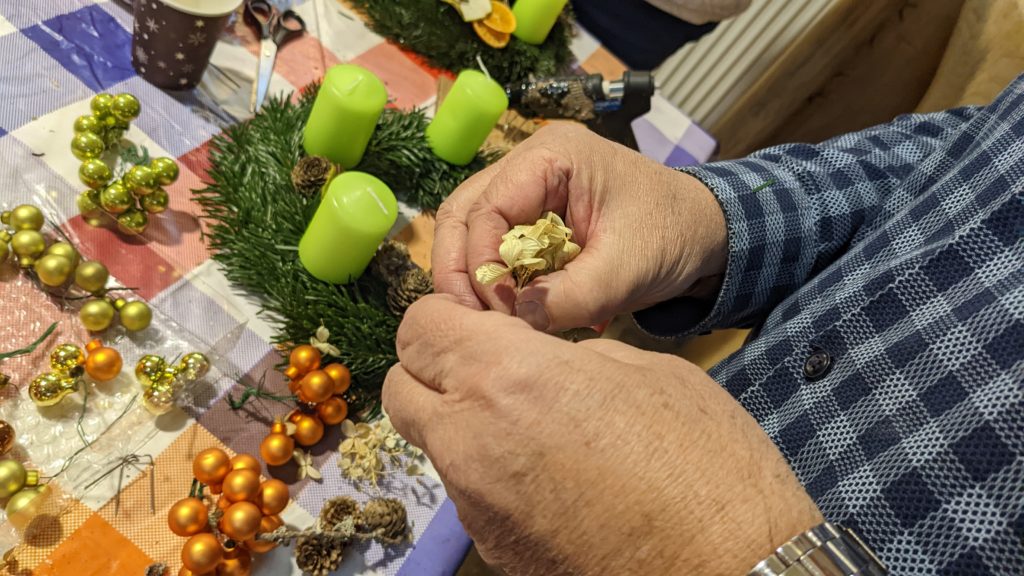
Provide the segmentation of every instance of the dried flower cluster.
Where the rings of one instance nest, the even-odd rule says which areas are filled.
[[[492,284],[510,274],[515,278],[517,287],[521,289],[531,280],[537,276],[560,270],[581,252],[581,247],[571,241],[572,232],[557,214],[550,212],[534,224],[516,226],[502,237],[499,253],[506,266],[495,263],[490,263],[480,266],[475,273],[477,280],[484,285]]]
[[[339,465],[344,476],[357,482],[367,482],[377,486],[379,477],[387,473],[387,463],[397,466],[403,464],[403,459],[409,462],[405,469],[407,475],[413,476],[423,474],[415,460],[420,456],[421,451],[404,440],[395,430],[386,414],[380,419],[372,423],[354,423],[350,420],[345,420],[340,427],[344,438],[339,447],[340,454]]]

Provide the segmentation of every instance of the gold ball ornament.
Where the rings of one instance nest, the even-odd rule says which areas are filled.
[[[77,267],[79,263],[79,255],[76,249],[69,243],[64,241],[60,241],[50,245],[45,252],[46,255],[55,255],[62,256],[70,260],[73,266]]]
[[[148,218],[145,212],[134,208],[129,209],[117,217],[118,226],[121,231],[127,234],[142,234],[145,230],[148,224]]]
[[[38,207],[28,204],[24,204],[16,207],[10,211],[8,222],[11,228],[17,231],[24,230],[33,230],[37,231],[41,230],[44,223],[44,217],[42,212]]]
[[[16,438],[16,434],[12,425],[5,421],[0,420],[0,455],[6,455],[12,448]]]
[[[248,454],[238,454],[230,460],[232,470],[249,470],[255,472],[258,476],[261,472],[261,467],[259,461],[254,457]]]
[[[184,567],[196,574],[206,574],[214,570],[223,557],[223,549],[217,537],[210,533],[201,533],[193,536],[183,546],[181,557]]]
[[[20,530],[24,530],[39,513],[49,492],[48,486],[24,488],[11,497],[4,508],[9,522]]]
[[[183,566],[179,569],[178,575],[176,576],[201,576],[188,569],[187,567]]]
[[[96,299],[86,302],[79,311],[79,318],[88,331],[97,332],[106,330],[114,319],[115,313],[114,307],[107,301],[103,299]]]
[[[39,231],[27,229],[16,231],[10,242],[11,247],[16,255],[20,258],[29,258],[34,259],[43,254],[46,248],[45,238]]]
[[[335,385],[333,380],[325,371],[316,370],[309,372],[302,380],[298,392],[299,401],[310,403],[319,403],[331,397],[334,392]]]
[[[115,96],[110,106],[110,111],[115,117],[123,122],[129,122],[138,117],[141,111],[141,105],[138,99],[134,95],[126,93],[122,93]]]
[[[150,193],[141,198],[140,203],[142,207],[147,213],[154,214],[165,212],[169,205],[169,196],[166,190],[162,188],[157,188]]]
[[[27,479],[27,472],[22,464],[14,460],[8,459],[0,460],[0,499],[11,497],[25,486]]]
[[[102,213],[102,208],[100,204],[98,191],[91,189],[79,194],[76,200],[77,206],[81,215],[87,220],[98,218]]]
[[[144,355],[137,363],[135,369],[135,375],[140,385],[144,388],[148,388],[160,381],[167,367],[165,360],[162,357],[154,355]]]
[[[257,536],[271,532],[284,525],[283,519],[276,515],[264,515],[261,520],[259,529],[257,531]],[[266,553],[278,546],[273,542],[253,539],[244,542],[245,547],[255,553]]]
[[[249,551],[239,549],[239,553],[235,554],[233,558],[225,558],[218,564],[215,570],[215,576],[251,576],[252,560]]]
[[[171,531],[178,536],[189,537],[204,531],[208,524],[208,510],[205,504],[199,498],[189,497],[178,501],[171,507],[168,513],[168,525]]]
[[[65,343],[58,346],[51,352],[50,359],[50,368],[56,372],[69,372],[85,363],[85,357],[82,350],[75,344]]]
[[[128,330],[134,332],[144,330],[150,326],[152,319],[152,311],[147,303],[140,301],[132,301],[123,306],[120,310],[120,320],[122,325]]]
[[[157,180],[160,185],[165,186],[169,185],[176,181],[179,175],[179,167],[176,161],[171,158],[165,157],[159,157],[152,160],[150,164],[150,168],[156,175]]]
[[[34,269],[41,283],[50,287],[58,287],[64,285],[70,277],[74,269],[73,263],[66,257],[56,254],[46,254],[34,262]]]
[[[101,118],[105,117],[111,113],[111,109],[114,99],[113,95],[106,93],[101,93],[93,97],[90,102],[90,108],[94,114]]]
[[[79,168],[79,176],[81,181],[87,186],[94,189],[98,189],[102,188],[108,184],[112,178],[112,173],[109,167],[102,161],[98,159],[90,159],[84,161]]]
[[[9,256],[9,244],[6,238],[0,237],[0,264],[6,261]]]
[[[142,401],[143,406],[154,416],[159,416],[169,412],[175,407],[175,397],[174,390],[167,386],[157,385],[148,388],[143,392]]]
[[[182,357],[178,365],[179,370],[184,378],[190,381],[195,381],[200,379],[208,373],[210,366],[209,360],[204,354],[197,352],[191,352]]]
[[[219,524],[220,530],[229,537],[239,542],[251,539],[255,536],[262,518],[262,514],[257,506],[250,502],[234,502],[224,513]]]
[[[225,478],[231,470],[229,457],[223,450],[216,448],[210,448],[198,453],[193,462],[193,474],[196,479],[203,483],[208,485],[215,484],[222,484]]]
[[[216,505],[218,509],[222,512],[226,511],[233,503],[232,501],[227,498],[222,496],[217,501]]]
[[[101,263],[97,261],[87,261],[78,265],[75,272],[75,284],[81,289],[94,294],[99,293],[105,288],[109,278],[109,270]]]
[[[223,496],[232,502],[240,502],[245,501],[254,502],[260,490],[260,483],[259,474],[251,470],[242,469],[244,470],[231,470],[224,479],[222,486]]]
[[[117,377],[121,372],[123,365],[123,359],[117,350],[109,347],[103,346],[99,340],[95,339],[87,343],[86,350],[89,352],[85,362],[85,370],[88,375],[95,380],[101,382],[109,381]]]
[[[99,203],[102,209],[112,214],[117,215],[122,214],[134,206],[134,200],[129,190],[120,182],[115,182],[104,188],[99,197]]]
[[[152,193],[157,187],[156,175],[148,166],[136,165],[129,169],[123,178],[124,185],[135,194],[141,196]]]
[[[30,399],[38,406],[45,407],[56,405],[66,397],[78,390],[78,379],[69,377],[63,377],[58,374],[50,372],[38,376],[30,383],[28,391]]]
[[[83,161],[100,158],[106,147],[104,140],[99,136],[92,132],[86,131],[75,134],[71,141],[71,149],[73,154],[78,160]]]
[[[324,401],[317,405],[317,413],[321,420],[327,425],[334,425],[339,424],[346,418],[348,411],[347,403],[339,397],[335,396]]]
[[[320,352],[311,345],[305,344],[296,347],[291,351],[289,359],[290,365],[296,368],[300,374],[304,374],[310,371],[318,369],[322,358]]]
[[[76,133],[89,132],[97,135],[102,132],[102,123],[95,116],[91,115],[82,115],[75,119],[73,127]]]
[[[296,429],[293,435],[295,442],[302,446],[307,447],[313,446],[321,440],[324,434],[324,425],[318,416],[301,413],[296,412],[290,420],[295,424]]]
[[[286,507],[290,499],[288,487],[284,482],[276,479],[271,479],[264,482],[260,485],[256,502],[264,515],[275,515],[281,513]]]
[[[338,363],[332,363],[321,369],[328,374],[334,382],[335,386],[334,391],[335,396],[345,393],[349,389],[351,382],[351,372],[345,365]]]
[[[287,427],[279,420],[272,425],[270,434],[267,435],[260,444],[260,454],[262,459],[270,466],[277,466],[284,465],[292,459],[296,441],[285,433]]]

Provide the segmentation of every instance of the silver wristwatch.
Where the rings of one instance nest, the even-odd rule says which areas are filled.
[[[887,576],[888,570],[869,547],[851,530],[826,522],[795,537],[777,549],[774,554],[758,564],[746,576]]]

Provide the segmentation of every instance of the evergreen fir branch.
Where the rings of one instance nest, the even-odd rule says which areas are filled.
[[[552,76],[565,71],[572,59],[567,19],[559,19],[544,43],[538,46],[525,43],[513,36],[507,46],[501,49],[492,48],[479,39],[470,23],[465,22],[453,7],[438,0],[350,0],[350,4],[365,15],[370,28],[387,39],[424,57],[432,66],[455,72],[465,69],[478,69],[477,56],[481,58],[490,75],[503,84],[525,80],[532,75],[536,77]]]

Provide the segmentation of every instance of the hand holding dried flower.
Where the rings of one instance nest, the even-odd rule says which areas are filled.
[[[476,268],[476,278],[482,284],[487,285],[492,284],[510,274],[515,278],[517,287],[521,289],[535,277],[560,270],[581,252],[581,247],[571,241],[572,232],[557,214],[549,212],[533,225],[518,225],[503,236],[499,252],[506,266],[490,263]]]

